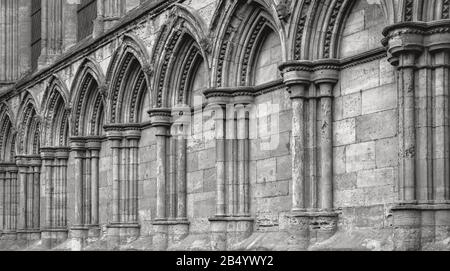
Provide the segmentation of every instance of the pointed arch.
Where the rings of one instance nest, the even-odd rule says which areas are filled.
[[[19,114],[17,118],[18,122],[17,130],[18,130],[17,140],[16,147],[16,154],[21,155],[38,155],[40,150],[40,143],[41,121],[36,109],[36,103],[32,95],[27,91],[26,91],[22,100],[21,104],[19,108]]]
[[[177,3],[171,13],[171,17],[168,29],[161,32],[157,42],[154,47],[152,60],[157,71],[154,77],[153,85],[152,89],[155,89],[152,106],[155,108],[172,106],[176,104],[186,104],[190,103],[190,95],[188,94],[189,84],[201,64],[208,70],[209,64],[208,56],[210,51],[210,38],[206,36],[207,30],[206,25],[201,17],[188,7]]]
[[[54,76],[50,80],[50,82],[45,92],[43,101],[42,114],[44,119],[42,141],[44,146],[49,147],[63,147],[67,146],[69,126],[69,119],[70,111],[69,102],[66,94],[68,93],[67,88],[58,77]]]
[[[89,58],[85,58],[81,64],[74,78],[71,93],[73,93],[72,102],[73,106],[73,110],[71,118],[71,136],[98,136],[102,134],[105,109],[105,102],[103,90],[105,82],[105,78],[100,68],[95,61]]]
[[[3,102],[0,106],[0,162],[7,162],[11,163],[15,162],[15,141],[16,131],[13,124],[13,120],[11,117],[11,113],[7,104]]]
[[[142,110],[143,98],[148,90],[148,74],[149,66],[148,61],[149,57],[145,45],[135,36],[127,34],[122,39],[121,45],[115,52],[107,72],[106,83],[109,88],[108,98],[109,102],[108,109],[108,120],[110,124],[121,123],[140,123],[140,111]]]
[[[217,6],[225,11],[215,13],[212,24],[212,31],[219,41],[215,45],[213,49],[213,86],[218,87],[230,86],[234,85],[239,86],[251,85],[252,65],[265,35],[268,31],[272,31],[277,34],[281,44],[282,56],[282,60],[286,60],[285,39],[286,41],[284,29],[276,13],[275,4],[271,1],[234,1],[220,4]],[[233,46],[233,44],[238,44],[238,46]],[[233,74],[233,70],[238,72]]]

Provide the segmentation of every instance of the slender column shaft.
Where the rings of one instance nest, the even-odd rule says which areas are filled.
[[[74,159],[75,161],[75,166],[74,170],[75,178],[75,198],[74,223],[77,227],[78,226],[84,225],[83,216],[83,160],[84,156],[82,150],[76,150]]]
[[[176,202],[177,196],[176,192],[177,182],[176,170],[177,166],[177,145],[176,136],[172,136],[168,139],[169,143],[169,153],[168,158],[170,162],[169,163],[168,167],[170,167],[169,173],[168,196],[169,197],[168,212],[169,219],[172,220],[176,218],[177,209]]]
[[[85,159],[85,164],[84,162],[85,168],[85,194],[84,201],[85,205],[84,212],[84,220],[85,224],[91,224],[91,189],[92,183],[91,185],[92,180],[91,175],[91,152],[88,150],[86,150]]]
[[[227,181],[227,214],[232,217],[235,213],[235,188],[234,190],[235,182],[235,162],[236,162],[235,158],[236,150],[235,146],[236,136],[236,129],[235,112],[232,110],[228,110],[231,112],[227,112],[226,133],[227,139],[226,137],[227,147],[226,145],[227,151],[226,159],[227,175],[226,173]]]
[[[33,222],[33,226],[32,224],[33,229],[39,229],[40,221],[40,167],[38,166],[34,166],[33,171]]]
[[[247,205],[248,201],[248,185],[249,181],[248,177],[249,149],[249,123],[247,115],[245,108],[241,108],[238,112],[237,138],[238,142],[238,188],[239,192],[238,207],[238,213],[240,216],[244,216],[248,215],[248,209]]]
[[[450,199],[450,171],[450,143],[449,102],[449,69],[444,65],[448,65],[449,53],[444,51],[435,54],[437,68],[435,70],[435,87],[433,103],[434,115],[434,123],[433,127],[434,133],[434,138],[433,140],[436,147],[434,151],[433,164],[434,199],[441,202]]]
[[[111,143],[112,145],[111,149],[112,147],[113,171],[112,169],[113,177],[113,210],[112,221],[115,223],[121,222],[120,221],[119,209],[120,191],[120,147],[121,139],[117,138],[113,138]]]
[[[292,99],[292,108],[293,112],[292,125],[292,142],[291,146],[292,158],[292,192],[293,190],[292,199],[292,211],[302,211],[305,207],[305,161],[304,157],[305,151],[305,132],[304,107],[304,97],[306,90],[304,85],[296,85],[291,87],[291,92],[296,94]]]
[[[400,188],[402,195],[402,200],[409,202],[416,200],[415,155],[416,144],[415,123],[415,93],[414,70],[413,66],[415,62],[415,55],[411,53],[412,54],[405,54],[401,56],[401,61],[403,65],[400,67],[401,71],[401,94],[402,94],[400,107],[403,117],[403,123],[399,123],[402,128],[402,141],[400,145],[401,160],[401,175],[403,175],[403,184]]]
[[[309,207],[305,202],[305,207],[314,209],[318,208],[319,201],[318,196],[319,196],[318,189],[318,182],[317,143],[317,139],[318,125],[317,108],[317,104],[318,104],[316,99],[312,99],[308,101],[309,107],[308,112],[309,110],[308,133],[308,143],[309,167],[309,190],[310,194],[309,203]]]
[[[28,168],[26,180],[27,186],[27,229],[31,229],[33,228],[34,210],[34,196],[33,198],[34,192],[34,183],[33,168],[32,166],[28,167]]]
[[[333,132],[332,128],[333,124],[332,113],[333,112],[332,105],[332,97],[333,85],[330,83],[321,83],[319,85],[321,98],[320,100],[321,122],[320,128],[321,162],[320,200],[321,209],[329,211],[333,209],[333,148],[332,143]]]
[[[54,161],[53,168],[53,173],[54,171],[53,178],[53,191],[52,196],[54,205],[53,206],[52,213],[53,221],[53,225],[52,225],[54,228],[59,226],[60,224],[60,218],[59,214],[60,208],[60,201],[59,197],[60,189],[60,167],[59,162],[56,158]]]
[[[187,191],[186,168],[186,150],[187,142],[184,136],[180,130],[177,139],[177,174],[176,172],[177,180],[177,219],[187,219],[187,206],[186,197]],[[180,129],[184,129],[181,126]]]
[[[127,222],[129,218],[128,215],[128,207],[129,185],[128,187],[129,179],[128,180],[129,174],[128,172],[129,168],[129,154],[128,141],[129,140],[125,139],[123,140],[121,152],[122,150],[121,161],[121,183],[120,187],[121,191],[121,199],[120,203],[121,215],[121,222]]]
[[[19,170],[19,212],[18,227],[21,231],[22,230],[26,229],[27,225],[26,220],[27,222],[27,205],[26,207],[27,201],[26,197],[27,195],[27,183],[26,179],[27,175],[26,167],[20,165]]]
[[[91,213],[92,217],[91,222],[94,226],[99,224],[99,151],[97,150],[92,150],[91,153],[91,171],[92,177],[91,182],[92,180],[91,196],[92,204]]]
[[[138,144],[139,140],[135,138],[128,138],[129,146],[129,198],[128,202],[129,202],[128,206],[129,210],[129,222],[136,223],[138,219],[137,217],[138,207]]]
[[[13,195],[12,193],[13,191],[10,179],[9,178],[9,174],[7,171],[5,174],[5,180],[6,186],[5,184],[6,196],[6,201],[5,199],[6,207],[6,215],[5,219],[6,221],[5,226],[5,230],[10,231],[12,230],[12,201]]]
[[[44,160],[44,165],[45,187],[45,227],[47,228],[51,228],[53,223],[52,220],[52,207],[53,203],[52,194],[52,187],[53,165],[53,160],[49,159],[45,159],[47,160]]]
[[[225,116],[223,108],[217,104],[215,111],[215,134],[216,156],[216,172],[217,176],[216,189],[216,216],[225,216],[225,181],[226,181],[225,176]]]
[[[67,227],[67,164],[68,158],[64,158],[66,159],[61,159],[61,172],[62,176],[61,185],[61,198],[62,210],[61,215],[62,219],[61,222],[63,227]]]
[[[158,126],[156,135],[157,147],[157,206],[157,210],[156,219],[166,219],[166,179],[167,175],[166,160],[166,151],[167,145],[166,147],[167,137],[167,127],[163,126]]]

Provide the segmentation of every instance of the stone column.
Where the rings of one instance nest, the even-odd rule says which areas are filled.
[[[308,99],[309,89],[311,83],[312,69],[312,63],[308,61],[296,61],[282,64],[279,68],[283,75],[284,82],[288,87],[292,104],[292,133],[291,144],[292,166],[292,205],[291,212],[288,216],[288,222],[284,225],[280,225],[280,229],[286,231],[291,236],[287,245],[295,247],[297,249],[305,249],[309,246],[310,236],[309,228],[311,215],[307,213],[306,192],[306,180],[305,171],[307,166],[309,165],[305,155],[307,138],[306,137],[306,115],[305,104]]]
[[[239,193],[238,204],[238,216],[249,216],[249,163],[250,159],[249,154],[249,112],[246,110],[245,105],[242,104],[237,107],[238,114],[237,119],[237,129],[238,151],[238,189]]]
[[[90,231],[89,235],[93,237],[97,237],[100,235],[99,220],[99,162],[101,145],[101,141],[94,139],[88,139],[86,147],[90,150],[91,158],[90,162],[91,180],[91,196],[90,194],[91,200],[91,225],[89,225]]]
[[[320,120],[320,138],[320,167],[321,171],[320,178],[320,185],[319,189],[320,193],[319,207],[321,211],[328,212],[333,212],[333,101],[334,97],[333,93],[334,85],[338,82],[339,76],[339,70],[338,61],[326,60],[315,64],[320,66],[314,73],[314,82],[318,88]]]
[[[54,153],[49,149],[41,149],[41,156],[43,163],[43,170],[44,184],[43,182],[44,189],[43,189],[45,193],[43,198],[42,205],[45,209],[44,214],[44,220],[41,219],[41,228],[46,229],[50,229],[53,223],[52,218],[52,207],[53,203],[52,196],[52,185],[53,187],[52,181],[53,171]]]
[[[422,212],[421,207],[417,205],[418,201],[418,188],[416,176],[417,172],[416,157],[416,153],[418,149],[416,137],[416,91],[415,73],[417,58],[424,51],[423,44],[424,40],[423,31],[417,31],[417,27],[423,28],[423,25],[419,26],[412,23],[406,23],[387,27],[383,33],[386,37],[383,41],[384,45],[388,48],[389,60],[392,65],[397,66],[398,78],[398,82],[397,89],[399,97],[399,158],[400,162],[399,167],[399,179],[398,188],[399,194],[398,203],[392,210],[395,230],[394,231],[394,244],[396,250],[418,250],[421,246],[421,229]]]
[[[55,150],[55,154],[54,169],[56,172],[56,178],[54,181],[54,188],[57,192],[54,198],[55,203],[53,207],[55,211],[54,212],[54,222],[52,230],[51,237],[52,247],[57,245],[67,239],[68,235],[67,222],[67,163],[69,156],[69,149],[65,148],[59,148]]]
[[[32,178],[33,188],[33,211],[32,209],[33,216],[33,220],[32,229],[34,232],[38,232],[40,227],[40,178],[40,174],[41,162],[37,160],[33,163],[32,171],[33,170]]]
[[[125,132],[125,137],[128,142],[128,178],[128,183],[127,192],[128,190],[127,199],[127,218],[128,223],[137,224],[138,222],[138,183],[139,171],[138,173],[139,165],[139,141],[142,133],[138,130],[129,130]]]
[[[177,149],[176,158],[176,166],[177,172],[176,170],[177,190],[177,212],[176,216],[178,221],[179,220],[183,221],[187,220],[187,204],[186,200],[187,194],[187,186],[186,169],[187,171],[186,162],[187,164],[186,157],[187,155],[186,150],[187,142],[186,137],[182,129],[186,129],[186,126],[180,126],[176,128],[178,128],[178,132],[176,140]]]
[[[221,217],[225,216],[226,207],[225,198],[225,182],[226,184],[225,175],[225,153],[226,155],[225,146],[226,139],[225,136],[225,110],[224,103],[210,103],[210,110],[214,112],[215,130],[215,137],[216,159],[216,173],[217,177],[216,188],[216,217]]]
[[[120,152],[122,137],[122,133],[119,131],[111,131],[107,133],[108,139],[110,141],[112,153],[112,179],[113,183],[112,192],[112,223],[120,223],[120,212],[119,208],[120,192]]]
[[[25,231],[27,228],[27,205],[26,207],[27,201],[26,197],[27,195],[27,186],[26,188],[27,182],[26,178],[27,176],[27,169],[26,164],[24,159],[18,157],[17,162],[18,170],[19,192],[18,199],[19,197],[18,212],[18,227],[19,231]],[[6,183],[6,177],[5,179],[5,185]]]
[[[129,190],[128,192],[129,186],[129,154],[128,139],[124,138],[122,142],[121,154],[120,181],[120,222],[128,222],[129,217],[128,216]]]
[[[83,164],[85,147],[84,142],[80,141],[74,141],[74,139],[71,143],[71,151],[73,152],[74,162],[74,188],[75,192],[74,211],[74,226],[79,227],[84,225],[83,212],[83,177],[84,169]]]
[[[168,229],[166,207],[166,203],[167,199],[166,190],[168,172],[167,163],[167,144],[168,130],[171,125],[171,109],[163,108],[149,110],[149,112],[153,129],[155,129],[156,141],[157,173],[156,171],[157,179],[157,196],[156,217],[154,223],[153,222],[155,232],[153,241],[155,246],[160,250],[166,250],[168,243]]]
[[[305,102],[307,98],[308,89],[311,82],[311,62],[299,62],[297,63],[289,63],[281,65],[280,69],[283,73],[284,83],[288,86],[290,95],[292,102],[292,109],[293,113],[292,122],[292,137],[291,142],[292,164],[292,212],[300,212],[305,211],[305,140],[306,142],[305,131],[306,127],[305,122]]]

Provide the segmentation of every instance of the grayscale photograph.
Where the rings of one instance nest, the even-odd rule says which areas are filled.
[[[0,0],[0,252],[63,252],[172,252],[164,262],[180,271],[191,270],[288,270],[284,257],[298,262],[300,253],[350,251],[386,252],[401,251],[450,251],[450,0]],[[160,254],[153,255],[155,267]]]

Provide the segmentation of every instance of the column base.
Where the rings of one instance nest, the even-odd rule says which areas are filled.
[[[1,235],[1,239],[4,240],[16,240],[18,239],[18,235],[16,231],[3,231]]]
[[[445,240],[449,237],[450,227],[450,204],[416,204],[402,203],[392,208],[394,229],[394,249],[400,251],[414,251],[421,250],[425,245]]]
[[[211,226],[211,246],[212,250],[219,251],[231,250],[234,245],[244,240],[250,236],[253,232],[254,225],[255,219],[251,217],[244,216],[222,217],[217,216],[209,219]]]
[[[153,225],[153,230],[152,243],[153,249],[159,251],[163,251],[167,250],[168,246],[168,235],[169,223],[165,220],[156,220],[152,223]]]
[[[175,220],[171,220],[167,221],[168,227],[168,246],[179,242],[188,236],[190,223],[187,219],[177,219]]]
[[[67,240],[69,233],[68,235],[69,232],[67,228],[56,228],[52,229],[43,229],[41,232],[41,237],[43,246],[48,249],[51,249],[59,245],[65,241]]]
[[[36,241],[41,239],[41,230],[39,229],[28,229],[26,230],[18,230],[17,233],[17,239],[19,240]]]
[[[333,212],[303,211],[296,210],[287,215],[282,223],[280,223],[280,230],[286,231],[290,237],[287,241],[287,245],[297,250],[307,250],[310,245],[329,239],[336,233],[337,229],[338,214]]]
[[[108,225],[107,226],[107,231],[108,243],[113,246],[116,246],[131,239],[136,239],[139,237],[140,233],[140,225],[137,223],[112,223]]]

